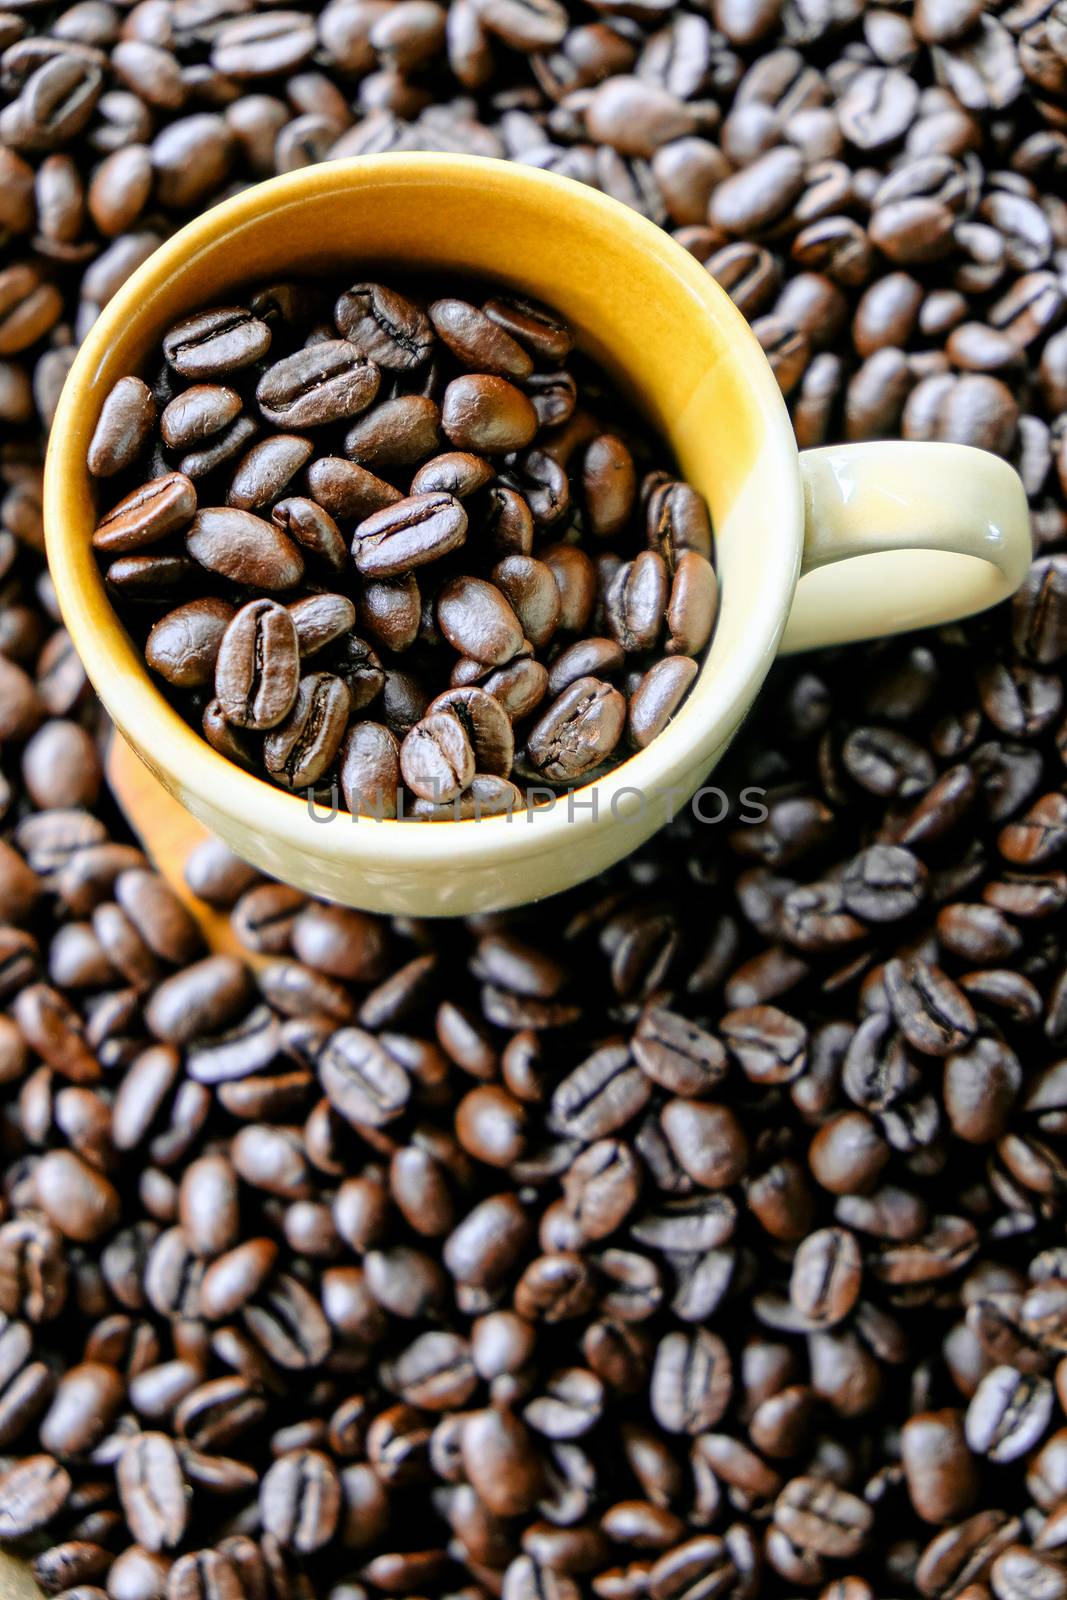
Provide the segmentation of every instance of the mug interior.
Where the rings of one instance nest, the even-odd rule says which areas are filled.
[[[104,399],[119,375],[140,370],[168,326],[181,315],[278,276],[350,272],[353,280],[393,270],[471,274],[543,300],[573,324],[581,347],[599,361],[670,444],[681,472],[708,498],[715,530],[722,605],[711,649],[684,707],[652,745],[597,782],[602,806],[628,794],[694,786],[737,727],[773,657],[799,572],[803,520],[795,448],[783,401],[757,343],[732,304],[703,268],[656,226],[602,195],[554,175],[497,161],[442,155],[392,155],[321,165],[256,186],[204,215],[165,244],[116,295],[88,335],[60,402],[48,467],[49,551],[71,632],[105,705],[164,782],[194,810],[204,775],[227,790],[229,811],[248,822],[248,804],[259,807],[260,826],[323,847],[322,830],[308,821],[306,802],[235,769],[189,729],[157,688],[112,608],[89,542],[96,518],[85,453]],[[445,862],[459,843],[496,844],[512,857],[545,849],[549,830],[568,822],[556,807],[504,841],[502,819],[421,827],[386,822],[347,831],[342,849]]]

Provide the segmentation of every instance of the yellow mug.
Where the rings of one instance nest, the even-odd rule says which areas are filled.
[[[111,299],[81,347],[56,413],[46,468],[45,515],[48,555],[65,622],[98,693],[123,735],[167,789],[241,856],[278,879],[342,903],[388,913],[447,915],[511,906],[568,888],[615,862],[654,832],[692,797],[734,736],[778,651],[843,643],[958,618],[1010,596],[1027,572],[1032,548],[1026,499],[1018,475],[994,455],[955,445],[875,443],[798,453],[782,397],[758,343],[724,291],[669,235],[612,199],[554,174],[485,158],[422,153],[375,156],[314,166],[248,189],[185,227],[158,250]],[[546,301],[574,325],[581,345],[614,375],[672,446],[681,471],[707,496],[715,528],[722,601],[714,639],[687,702],[655,742],[569,799],[500,818],[425,823],[333,817],[237,768],[211,749],[167,702],[112,608],[90,546],[96,513],[84,456],[104,399],[118,376],[136,370],[170,323],[197,306],[228,300],[255,280],[350,269],[354,278],[391,268],[470,272]]]

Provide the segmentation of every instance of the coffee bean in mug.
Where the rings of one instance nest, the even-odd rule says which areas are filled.
[[[166,693],[217,751],[287,790],[315,789],[358,815],[462,818],[523,804],[522,783],[566,790],[606,771],[651,742],[681,709],[714,631],[718,600],[709,514],[701,496],[674,475],[665,446],[575,345],[572,333],[551,310],[517,296],[447,284],[300,281],[253,289],[237,303],[191,311],[163,335],[153,386],[131,373],[107,397],[88,457],[103,503],[94,543],[120,610]]]

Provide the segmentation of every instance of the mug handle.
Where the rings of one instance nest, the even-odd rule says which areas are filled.
[[[800,454],[806,523],[801,575],[780,648],[785,653],[852,642],[955,620],[981,611],[1013,594],[1026,575],[1032,558],[1032,539],[1026,495],[1020,477],[1004,460],[988,452],[964,445],[881,441],[809,450]]]

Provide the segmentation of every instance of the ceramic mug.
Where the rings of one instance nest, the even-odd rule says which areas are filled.
[[[185,227],[154,253],[109,302],[83,343],[58,405],[45,472],[47,554],[66,624],[97,692],[119,729],[167,789],[240,855],[274,877],[339,902],[382,912],[443,915],[506,907],[566,889],[613,863],[654,832],[697,791],[739,727],[778,651],[837,644],[959,618],[1013,593],[1032,559],[1028,512],[1020,479],[1001,459],[949,444],[872,443],[798,453],[785,405],[760,346],[733,304],[701,265],[652,222],[588,187],[536,169],[484,158],[401,153],[316,165],[246,190]],[[468,272],[548,302],[575,327],[580,344],[614,376],[671,446],[682,474],[707,497],[715,531],[722,606],[712,644],[687,701],[656,741],[572,797],[501,818],[423,823],[332,816],[240,769],[217,754],[169,705],[112,608],[90,544],[96,517],[85,453],[106,395],[119,375],[138,370],[169,324],[198,306],[232,300],[246,285],[287,275],[350,272],[354,280],[392,271]]]

